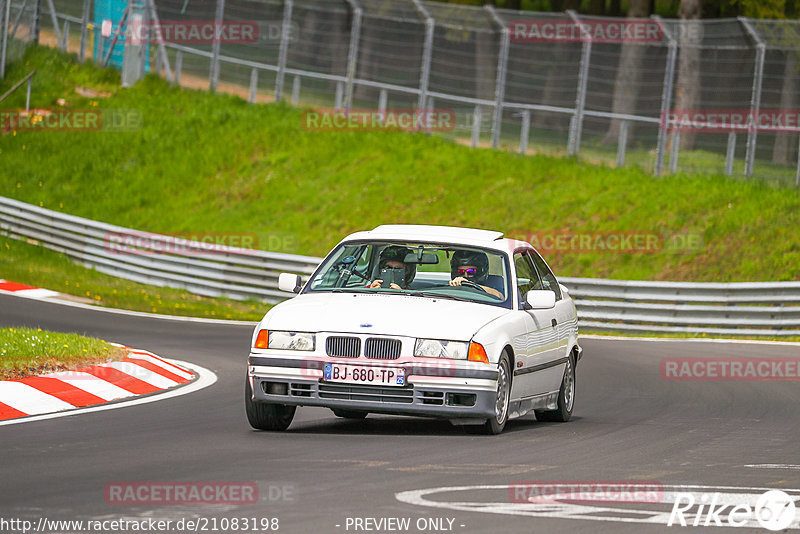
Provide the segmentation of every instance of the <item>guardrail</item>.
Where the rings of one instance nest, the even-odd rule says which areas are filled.
[[[289,295],[276,289],[279,272],[293,272],[307,278],[320,262],[320,258],[229,247],[221,251],[207,249],[209,244],[129,229],[65,214],[0,196],[0,233],[63,253],[82,264],[107,274],[153,285],[183,288],[193,293],[213,297],[224,296],[236,299],[256,298],[267,303],[279,302]],[[668,332],[737,335],[799,336],[800,332],[800,282],[705,283],[627,281],[566,277],[560,279],[575,300],[582,329],[628,332]],[[126,236],[131,238],[133,244],[125,243]]]

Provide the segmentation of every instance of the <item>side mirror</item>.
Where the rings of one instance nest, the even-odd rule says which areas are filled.
[[[555,292],[548,290],[530,290],[526,295],[525,302],[529,305],[531,309],[549,309],[554,307],[556,297]]]
[[[569,289],[565,286],[564,285],[559,283],[559,286],[563,294],[569,294]]]
[[[280,273],[278,280],[278,287],[281,291],[293,293],[298,293],[302,287],[302,281],[300,275],[293,274],[289,273]]]

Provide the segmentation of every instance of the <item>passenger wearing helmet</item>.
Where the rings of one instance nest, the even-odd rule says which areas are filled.
[[[393,282],[389,285],[391,289],[407,289],[410,284],[413,280],[416,273],[416,264],[412,263],[406,263],[405,258],[412,251],[405,247],[393,245],[385,248],[380,254],[377,274],[379,275],[381,269],[402,269],[404,272],[402,276],[402,285]],[[384,280],[377,278],[366,287],[371,288],[376,288],[380,287]]]
[[[452,286],[459,286],[466,281],[477,285],[488,294],[503,299],[503,295],[497,290],[485,284],[488,278],[489,264],[488,258],[486,254],[478,251],[458,250],[453,255],[451,259],[451,276],[452,280],[448,283]]]

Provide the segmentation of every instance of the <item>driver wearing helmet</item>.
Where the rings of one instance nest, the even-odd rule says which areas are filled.
[[[463,282],[470,282],[478,286],[488,294],[503,299],[503,295],[495,289],[486,285],[488,277],[489,265],[488,257],[485,253],[477,251],[461,250],[457,250],[451,259],[451,274],[452,280],[449,282],[450,286],[461,286]]]
[[[407,289],[414,278],[416,273],[416,264],[412,263],[405,263],[406,256],[412,252],[409,248],[393,245],[384,248],[380,254],[378,268],[378,273],[382,269],[401,269],[405,271],[402,277],[402,287],[393,281],[390,285],[390,289]],[[381,287],[383,280],[379,278],[371,282],[367,287],[370,288],[376,288]]]

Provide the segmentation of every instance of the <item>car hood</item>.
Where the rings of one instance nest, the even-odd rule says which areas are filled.
[[[485,304],[393,294],[364,294],[348,293],[328,294],[304,294],[279,304],[269,311],[262,321],[261,328],[268,329],[313,332],[342,332],[417,337],[468,341],[482,326],[510,311],[504,308]]]

